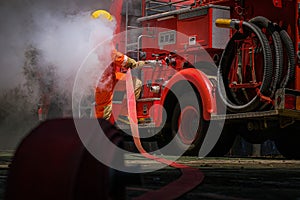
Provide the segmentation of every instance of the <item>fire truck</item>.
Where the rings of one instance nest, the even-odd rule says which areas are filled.
[[[191,144],[186,154],[197,154],[206,136],[214,133],[208,131],[209,127],[224,123],[216,144],[208,155],[220,156],[226,154],[232,146],[235,137],[239,134],[247,141],[254,144],[263,142],[269,139],[275,141],[276,146],[280,153],[289,158],[300,158],[300,77],[299,52],[300,0],[294,0],[151,0],[133,1],[113,0],[110,12],[115,16],[118,24],[116,32],[124,34],[115,41],[117,50],[126,53],[137,60],[143,60],[147,63],[142,69],[132,73],[143,82],[141,98],[136,99],[136,110],[140,130],[146,134],[156,133],[146,139],[157,142],[159,148],[163,147],[176,137],[175,148],[182,148],[186,144]],[[113,100],[113,116],[116,121],[122,105],[123,97],[126,89],[124,82],[120,81],[115,88]],[[157,134],[155,130],[161,130]]]

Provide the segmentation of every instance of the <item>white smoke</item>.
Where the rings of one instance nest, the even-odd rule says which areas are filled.
[[[58,67],[58,74],[60,77],[61,85],[65,86],[67,80],[75,81],[73,79],[80,66],[88,55],[89,55],[96,45],[102,42],[110,40],[113,34],[115,23],[106,22],[105,19],[97,19],[95,20],[90,17],[90,12],[86,12],[84,13],[80,13],[73,15],[62,16],[49,14],[45,15],[35,22],[36,27],[40,27],[38,31],[35,33],[33,45],[42,51],[45,61]],[[89,82],[95,73],[99,73],[99,71],[104,70],[104,67],[100,60],[93,56],[88,61],[95,71],[90,71],[90,77],[85,77]],[[110,47],[109,42],[107,42],[97,48],[98,53],[102,53],[109,59],[111,46]],[[71,87],[69,91],[70,93],[72,88]]]
[[[0,88],[13,87],[21,83],[24,79],[22,76],[22,68],[24,64],[24,52],[30,45],[39,50],[43,58],[39,60],[45,63],[39,63],[42,67],[51,65],[55,66],[58,77],[58,83],[56,83],[61,91],[71,93],[76,73],[82,63],[96,45],[111,38],[115,27],[115,23],[106,21],[102,18],[94,20],[90,15],[92,10],[101,9],[100,5],[89,10],[86,5],[80,7],[85,7],[82,12],[79,5],[79,1],[43,1],[29,0],[25,1],[13,0],[14,1],[2,3],[5,5],[0,8],[0,14],[6,17],[0,18],[1,30],[0,41],[2,45],[2,50],[0,54],[1,59],[0,64],[1,68],[0,79]],[[90,75],[86,77],[87,81],[91,82],[91,78],[96,79],[95,74],[99,74],[105,68],[96,57],[91,56],[85,65],[89,64],[93,66],[88,66]],[[100,45],[97,49],[97,53],[106,54],[103,58],[109,58],[111,47],[107,41],[106,44]]]
[[[84,32],[88,31],[84,19],[91,20],[88,16],[89,12],[96,9],[108,9],[109,0],[104,1],[92,0],[83,2],[78,0],[67,0],[61,1],[55,0],[51,1],[41,0],[5,0],[0,2],[0,42],[1,46],[0,57],[0,89],[13,87],[22,82],[22,67],[24,63],[24,52],[27,47],[33,43],[42,49],[47,60],[55,61],[55,64],[59,64],[58,68],[62,69],[62,72],[67,72],[65,62],[72,63],[68,60],[72,57],[78,55],[83,52]],[[72,56],[70,52],[75,52]],[[65,54],[65,58],[61,57]],[[69,32],[66,30],[70,28]]]
[[[80,67],[82,62],[86,59],[85,65],[89,65],[86,75],[82,81],[83,84],[93,84],[97,78],[95,74],[99,73],[101,74],[105,67],[100,62],[97,56],[89,53],[95,44],[107,39],[113,35],[114,28],[115,24],[99,20],[92,20],[90,16],[91,11],[98,9],[107,9],[112,0],[91,0],[87,1],[73,0],[4,0],[0,2],[0,56],[0,91],[6,90],[17,87],[25,82],[22,67],[24,66],[25,58],[24,54],[30,45],[37,49],[42,57],[39,62],[40,67],[52,65],[55,66],[58,79],[56,84],[59,88],[58,89],[71,96],[75,76]],[[9,120],[5,120],[13,122],[11,128],[4,128],[11,126],[8,124],[0,124],[0,147],[8,141],[13,141],[14,144],[18,143],[17,138],[13,139],[10,137],[18,135],[21,136],[25,134],[24,130],[32,128],[20,123],[13,116],[6,116]],[[5,105],[0,105],[5,114],[10,114],[10,108]],[[108,52],[111,47],[110,45],[104,45],[99,48],[104,52]],[[98,34],[97,41],[91,41],[90,35],[93,32]],[[32,111],[36,109],[36,105],[32,105]],[[17,133],[16,127],[20,128],[21,132]],[[23,107],[22,103],[13,105]],[[35,99],[31,102],[36,102],[39,100]],[[89,60],[85,58],[89,55]],[[5,129],[11,131],[1,131]]]

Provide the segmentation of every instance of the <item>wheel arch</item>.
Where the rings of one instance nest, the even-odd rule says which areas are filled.
[[[166,85],[161,98],[162,104],[165,108],[168,113],[172,112],[178,100],[173,92],[174,91],[182,95],[187,92],[183,86],[183,82],[188,81],[195,92],[200,101],[202,105],[203,111],[203,118],[207,121],[209,121],[211,117],[211,114],[216,112],[216,106],[215,91],[214,87],[208,78],[204,73],[199,70],[192,68],[188,68],[190,69],[185,69],[175,74],[169,81]]]

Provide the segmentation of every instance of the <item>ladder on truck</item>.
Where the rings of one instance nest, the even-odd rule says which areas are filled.
[[[190,6],[187,4],[185,5],[184,3],[190,2],[190,0],[152,0],[146,0],[145,3],[145,16],[147,16],[161,13],[170,11],[175,10],[179,8],[186,8]]]

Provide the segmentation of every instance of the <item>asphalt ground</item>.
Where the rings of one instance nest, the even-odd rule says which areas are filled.
[[[181,157],[178,162],[197,168],[203,172],[205,176],[204,181],[197,187],[193,190],[179,198],[184,200],[189,199],[223,199],[227,200],[236,199],[289,199],[300,200],[300,160],[288,160],[279,156],[278,158],[268,157],[245,157],[241,158],[235,157],[209,158],[202,159],[194,157]],[[126,185],[127,199],[131,199],[139,196],[149,191],[158,189],[177,179],[181,176],[180,170],[169,167],[166,167],[157,171],[140,174],[140,179],[138,183],[130,183]],[[5,184],[9,166],[12,158],[13,152],[0,152],[0,199],[4,199]],[[158,164],[154,161],[145,160],[141,155],[125,155],[125,164],[131,166],[138,165],[148,170],[154,168]]]
[[[178,162],[197,168],[203,172],[205,176],[203,183],[190,192],[182,196],[180,199],[266,199],[300,199],[300,161],[294,160],[288,160],[281,158],[270,158],[266,157],[254,158],[250,157],[246,158],[234,158],[230,157],[224,158],[209,158],[201,159],[189,157],[182,157]],[[158,189],[181,176],[180,171],[175,169],[167,168],[151,173],[143,174],[142,178],[143,182],[142,184],[128,187],[128,193],[131,198],[142,194],[148,191]],[[151,163],[147,163],[148,167],[150,167]],[[139,191],[139,188],[145,189]]]
[[[1,200],[4,199],[5,185],[7,177],[9,165],[11,162],[13,154],[13,151],[0,151],[0,198]]]

